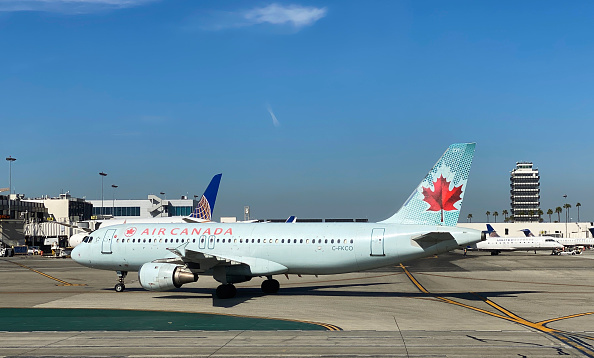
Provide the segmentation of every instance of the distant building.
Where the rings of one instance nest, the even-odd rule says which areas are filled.
[[[25,244],[24,224],[29,221],[42,221],[47,215],[47,210],[42,203],[30,202],[23,199],[25,195],[19,194],[12,194],[8,195],[0,195],[0,244],[8,246],[16,246]]]
[[[93,206],[92,219],[98,219],[102,217],[115,217],[123,219],[130,218],[134,218],[138,219],[143,218],[181,216],[187,216],[191,214],[194,207],[198,205],[198,200],[189,199],[185,196],[180,199],[173,199],[171,200],[163,199],[155,195],[148,195],[148,199],[115,199],[93,200],[88,200]]]
[[[513,216],[514,222],[538,222],[540,217],[538,213],[540,209],[540,178],[538,169],[533,168],[533,162],[516,162],[516,168],[511,171],[510,180],[511,215]]]

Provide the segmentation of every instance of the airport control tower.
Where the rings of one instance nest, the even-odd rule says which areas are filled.
[[[540,178],[538,169],[533,168],[533,162],[517,162],[515,169],[511,171],[510,180],[511,215],[513,215],[515,222],[539,222],[539,217],[538,212],[540,209]]]

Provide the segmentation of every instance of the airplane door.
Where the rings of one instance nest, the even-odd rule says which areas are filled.
[[[105,254],[111,254],[112,252],[112,239],[114,235],[117,230],[115,229],[109,229],[111,230],[107,230],[103,238],[102,243],[102,253]]]
[[[384,251],[384,235],[385,229],[383,228],[374,228],[373,230],[372,228],[371,239],[371,256],[385,256]]]
[[[216,236],[212,235],[208,237],[208,249],[214,249],[215,245],[215,237]]]

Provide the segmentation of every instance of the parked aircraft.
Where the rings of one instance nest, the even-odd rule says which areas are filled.
[[[221,285],[215,290],[218,298],[231,298],[237,294],[234,284],[248,281],[255,277],[266,277],[261,286],[263,293],[275,294],[281,285],[272,276],[282,274],[309,274],[314,275],[337,274],[373,269],[444,252],[480,241],[485,236],[479,230],[456,227],[475,147],[475,143],[463,143],[450,146],[397,212],[386,220],[375,223],[278,223],[256,224],[223,223],[217,224],[128,224],[100,228],[73,250],[72,257],[79,264],[93,268],[116,271],[120,279],[114,290],[120,292],[125,289],[124,279],[129,271],[138,271],[140,285],[147,290],[162,291],[178,288],[184,284],[197,281],[199,275],[212,275]]]
[[[553,238],[535,237],[500,237],[489,223],[487,225],[487,231],[488,235],[486,240],[467,247],[468,250],[490,251],[492,255],[497,255],[503,251],[523,251],[534,250],[536,254],[536,250],[554,250],[564,247]]]
[[[222,174],[216,174],[211,180],[200,200],[194,209],[193,213],[188,216],[159,217],[151,218],[125,219],[115,219],[101,220],[95,228],[112,226],[121,224],[158,223],[200,223],[212,221],[212,213],[214,209]],[[57,222],[59,224],[69,226],[84,231],[73,235],[69,239],[69,246],[74,248],[83,241],[85,237],[89,236],[94,230],[73,225],[69,225]]]
[[[594,238],[587,238],[553,238],[558,242],[562,244],[563,246],[568,247],[583,246],[587,246],[591,247],[594,246]],[[536,237],[529,229],[524,229],[520,231],[522,231],[526,237]],[[594,227],[589,229],[594,237]],[[540,237],[548,237],[546,236],[537,236]]]

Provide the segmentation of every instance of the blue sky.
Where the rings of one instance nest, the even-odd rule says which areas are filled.
[[[0,89],[1,155],[18,158],[13,167],[13,188],[28,196],[55,195],[68,190],[75,196],[99,199],[101,191],[100,171],[106,172],[106,197],[111,197],[110,184],[119,185],[117,198],[143,198],[150,193],[166,192],[168,198],[201,193],[214,173],[224,173],[214,216],[242,216],[243,205],[251,205],[253,216],[262,218],[305,217],[361,217],[376,221],[392,215],[451,142],[477,141],[477,149],[461,216],[473,213],[474,221],[487,219],[483,213],[509,209],[509,173],[518,161],[533,161],[541,172],[541,201],[543,210],[562,205],[564,193],[572,205],[581,201],[580,219],[594,221],[594,200],[591,133],[594,114],[594,3],[585,0],[566,3],[551,1],[372,1],[321,1],[275,2],[264,1],[104,0],[0,0]],[[8,186],[8,163],[0,164],[0,187]]]

